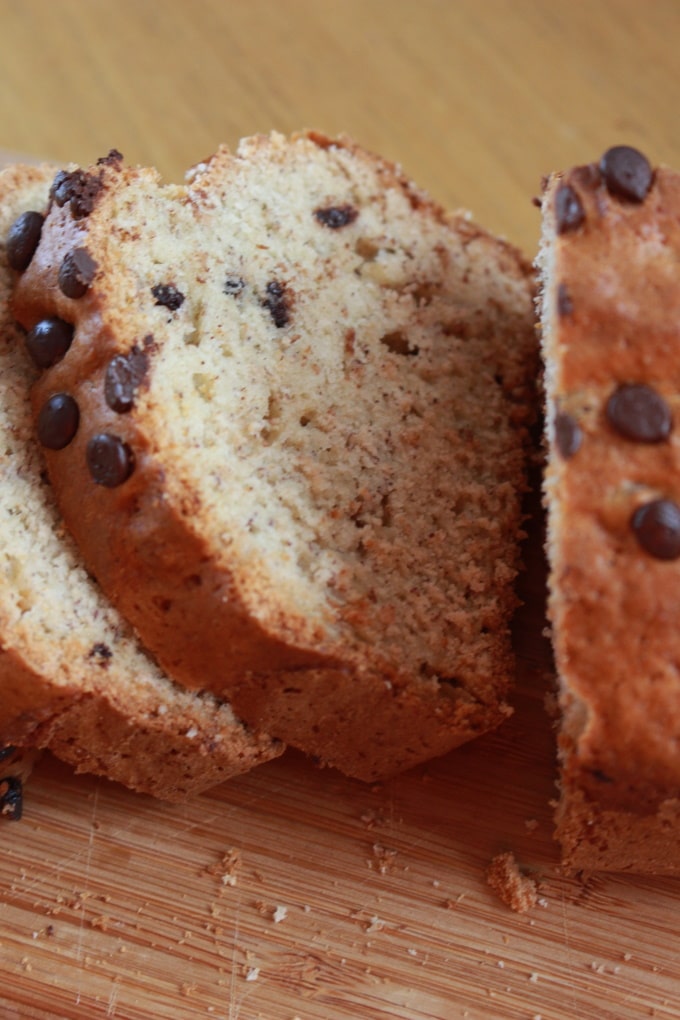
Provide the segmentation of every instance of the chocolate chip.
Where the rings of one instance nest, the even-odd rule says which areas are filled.
[[[558,452],[565,460],[574,456],[581,446],[583,435],[580,427],[575,419],[569,414],[565,412],[558,412],[555,417],[554,425],[555,439],[555,444]]]
[[[103,186],[103,180],[101,172],[97,174],[88,173],[79,168],[71,172],[59,171],[54,179],[50,194],[58,206],[63,207],[68,201],[72,215],[76,219],[83,218],[91,213],[96,201],[97,197]]]
[[[185,299],[184,294],[171,284],[158,284],[151,288],[152,295],[154,296],[156,305],[167,307],[170,311],[175,311],[180,308]]]
[[[84,247],[75,248],[65,256],[60,267],[58,278],[59,286],[65,296],[72,298],[79,298],[85,294],[93,280],[98,267],[96,262]]]
[[[11,268],[21,272],[27,268],[31,261],[40,240],[44,220],[44,216],[40,213],[35,211],[26,211],[12,225],[8,233],[6,243],[7,260]]]
[[[70,198],[72,173],[64,170],[59,170],[55,176],[50,191],[50,198],[56,202],[57,206],[63,207]]]
[[[101,433],[92,437],[88,443],[86,453],[86,460],[91,476],[96,483],[109,488],[115,488],[125,482],[132,472],[134,467],[134,457],[128,445],[118,436],[106,433]]]
[[[111,409],[118,413],[128,412],[133,406],[135,391],[146,374],[148,367],[148,356],[136,346],[131,349],[128,355],[121,355],[114,357],[107,367],[104,383],[104,393],[106,402]]]
[[[573,312],[573,303],[567,287],[564,283],[559,283],[557,290],[557,312],[560,317],[570,316]]]
[[[100,157],[97,161],[97,165],[110,166],[119,167],[124,158],[122,153],[119,150],[112,148],[105,157]]]
[[[101,175],[83,174],[72,188],[69,204],[72,216],[76,219],[80,219],[89,215],[95,206],[96,200],[103,186],[103,180]]]
[[[650,190],[653,180],[653,171],[646,157],[635,148],[624,145],[618,145],[607,150],[600,161],[600,168],[608,191],[614,196],[636,202],[642,202]]]
[[[113,656],[113,653],[107,644],[103,642],[96,642],[91,649],[88,655],[88,658],[96,660],[98,665],[104,668],[108,667]]]
[[[656,559],[673,560],[680,557],[680,507],[673,501],[666,499],[656,499],[637,508],[631,518],[631,527],[641,547]]]
[[[56,393],[43,406],[38,416],[37,427],[38,438],[44,447],[54,450],[60,450],[66,447],[73,439],[77,431],[79,423],[79,408],[74,398],[67,393]]]
[[[278,328],[282,328],[286,326],[290,319],[289,299],[285,285],[277,281],[272,281],[268,283],[266,288],[267,296],[262,303],[264,307],[268,309],[274,323]]]
[[[225,279],[223,290],[225,294],[236,297],[242,292],[245,287],[245,282],[242,277],[235,274],[229,274]]]
[[[49,368],[60,360],[66,353],[71,345],[74,333],[74,327],[62,319],[55,317],[49,317],[38,322],[27,334],[25,340],[26,349],[37,366],[42,369]]]
[[[585,220],[585,211],[578,194],[569,184],[563,183],[558,188],[555,195],[556,232],[560,234],[574,230],[581,226]]]
[[[348,225],[355,221],[358,216],[358,210],[349,204],[345,204],[340,206],[333,206],[322,208],[318,208],[314,212],[317,221],[323,225],[332,229],[338,229]]]
[[[21,819],[23,811],[23,788],[21,779],[14,776],[7,776],[0,779],[0,814],[6,816],[11,820],[18,821]]]
[[[666,402],[660,394],[650,386],[643,384],[622,384],[612,393],[607,402],[605,412],[609,424],[621,435],[634,441],[646,443],[658,443],[668,438],[672,428],[672,418],[670,410]]]

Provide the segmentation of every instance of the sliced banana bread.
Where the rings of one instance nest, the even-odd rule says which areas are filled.
[[[541,253],[543,348],[546,371],[548,464],[545,479],[550,570],[549,608],[560,689],[560,797],[556,825],[566,864],[577,869],[680,873],[680,647],[677,624],[680,589],[680,174],[664,168],[653,169],[643,154],[627,146],[615,146],[595,163],[550,176],[542,200],[544,229]]]
[[[281,752],[281,745],[251,732],[238,721],[228,705],[207,694],[195,694],[171,682],[141,648],[132,631],[89,576],[58,512],[35,435],[28,390],[37,373],[25,349],[26,337],[11,318],[8,301],[15,271],[7,262],[22,265],[16,228],[7,245],[3,241],[18,218],[28,232],[41,222],[32,212],[45,207],[55,170],[49,167],[13,166],[0,174],[0,431],[2,446],[0,471],[0,741],[45,747],[83,771],[90,771],[116,779],[137,790],[172,800],[215,784]]]
[[[115,150],[90,168],[58,174],[40,238],[25,243],[30,252],[15,295],[15,311],[25,328],[39,332],[54,317],[73,328],[72,340],[34,389],[37,426],[63,513],[90,568],[172,677],[228,696],[244,720],[357,777],[375,779],[439,754],[499,724],[509,712],[505,699],[514,670],[508,634],[518,560],[526,435],[536,368],[532,270],[519,254],[462,215],[449,217],[393,166],[347,140],[310,134],[251,138],[194,168],[183,186],[162,184],[155,170],[128,168]]]

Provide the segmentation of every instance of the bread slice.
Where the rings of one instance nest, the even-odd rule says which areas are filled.
[[[131,631],[88,575],[58,513],[35,436],[28,391],[36,374],[24,349],[24,337],[10,315],[8,299],[15,272],[8,266],[6,244],[0,248],[0,431],[3,455],[0,461],[0,653],[0,741],[46,747],[77,768],[113,778],[137,789],[172,801],[215,784],[281,752],[281,745],[249,731],[236,719],[229,706],[208,695],[192,693],[168,680],[141,647]],[[55,171],[52,167],[13,166],[0,174],[0,235],[3,239],[20,214],[44,208]]]
[[[542,200],[544,231],[539,261],[542,283],[542,330],[546,380],[548,461],[544,492],[548,515],[549,605],[562,715],[560,738],[560,797],[556,824],[566,864],[577,869],[680,873],[680,660],[677,619],[680,598],[680,402],[677,370],[680,341],[680,174],[664,168],[653,170],[642,153],[617,145],[595,163],[550,176]]]
[[[228,695],[242,718],[353,776],[371,781],[441,753],[499,724],[509,712],[505,699],[514,669],[508,635],[517,565],[526,434],[536,367],[532,269],[516,251],[462,216],[448,217],[394,167],[350,142],[312,134],[247,138],[233,155],[225,148],[190,173],[184,186],[162,184],[155,170],[126,167],[119,153],[58,178],[38,246],[17,287],[14,309],[27,329],[53,315],[76,327],[71,347],[34,390],[36,417],[52,477],[63,511],[89,566],[168,672],[182,683]]]

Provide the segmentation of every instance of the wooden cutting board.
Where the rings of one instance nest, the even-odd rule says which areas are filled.
[[[555,773],[554,742],[543,700],[551,685],[551,663],[545,642],[540,527],[535,523],[516,634],[519,668],[515,716],[497,733],[382,786],[369,787],[316,768],[292,753],[181,807],[158,804],[105,781],[79,776],[46,755],[27,786],[24,818],[19,824],[0,819],[0,1020],[379,1020],[633,1020],[680,1017],[677,880],[608,876],[579,879],[561,876],[551,821]],[[540,218],[528,202],[543,172],[595,156],[619,140],[641,146],[654,160],[680,165],[677,122],[679,6],[675,0],[591,0],[568,4],[541,0],[341,0],[257,0],[226,4],[222,0],[95,3],[0,0],[3,83],[0,123],[2,143],[58,159],[91,160],[117,144],[131,162],[157,165],[170,180],[219,144],[261,130],[313,127],[348,133],[395,160],[447,206],[468,205],[482,224],[534,252]],[[513,913],[485,883],[490,860],[507,849],[537,878],[540,902],[525,914]]]
[[[168,806],[133,794],[105,780],[79,776],[46,755],[27,787],[23,821],[1,823],[0,896],[0,1020],[95,1018],[191,1020],[209,1017],[233,1020],[349,1020],[383,1018],[406,1020],[629,1020],[680,1015],[680,962],[676,935],[678,887],[676,880],[610,876],[571,878],[560,874],[549,805],[554,793],[554,744],[544,699],[552,681],[549,651],[542,634],[544,579],[539,520],[534,520],[527,555],[529,568],[521,584],[527,602],[517,618],[516,639],[520,662],[515,716],[495,734],[385,784],[370,787],[318,769],[293,752],[182,806]],[[512,912],[485,883],[492,857],[509,850],[538,883],[539,902],[525,914]]]

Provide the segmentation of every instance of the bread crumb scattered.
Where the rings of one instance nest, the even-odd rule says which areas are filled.
[[[90,927],[99,929],[104,932],[108,931],[112,919],[106,915],[100,915],[90,919]]]
[[[397,850],[388,848],[379,843],[373,843],[372,850],[373,859],[368,862],[369,868],[375,869],[382,875],[386,875],[392,871],[397,854]]]
[[[288,913],[288,908],[282,905],[271,904],[264,901],[256,901],[254,905],[260,915],[264,917],[267,917],[275,923],[279,923],[285,919]]]
[[[239,850],[231,848],[221,856],[220,861],[206,868],[204,873],[219,877],[223,885],[231,887],[236,886],[238,873],[241,866],[241,855]]]
[[[487,873],[487,883],[505,904],[515,912],[523,913],[536,906],[538,899],[537,886],[535,880],[523,874],[512,852],[505,852],[495,856],[492,860]]]

